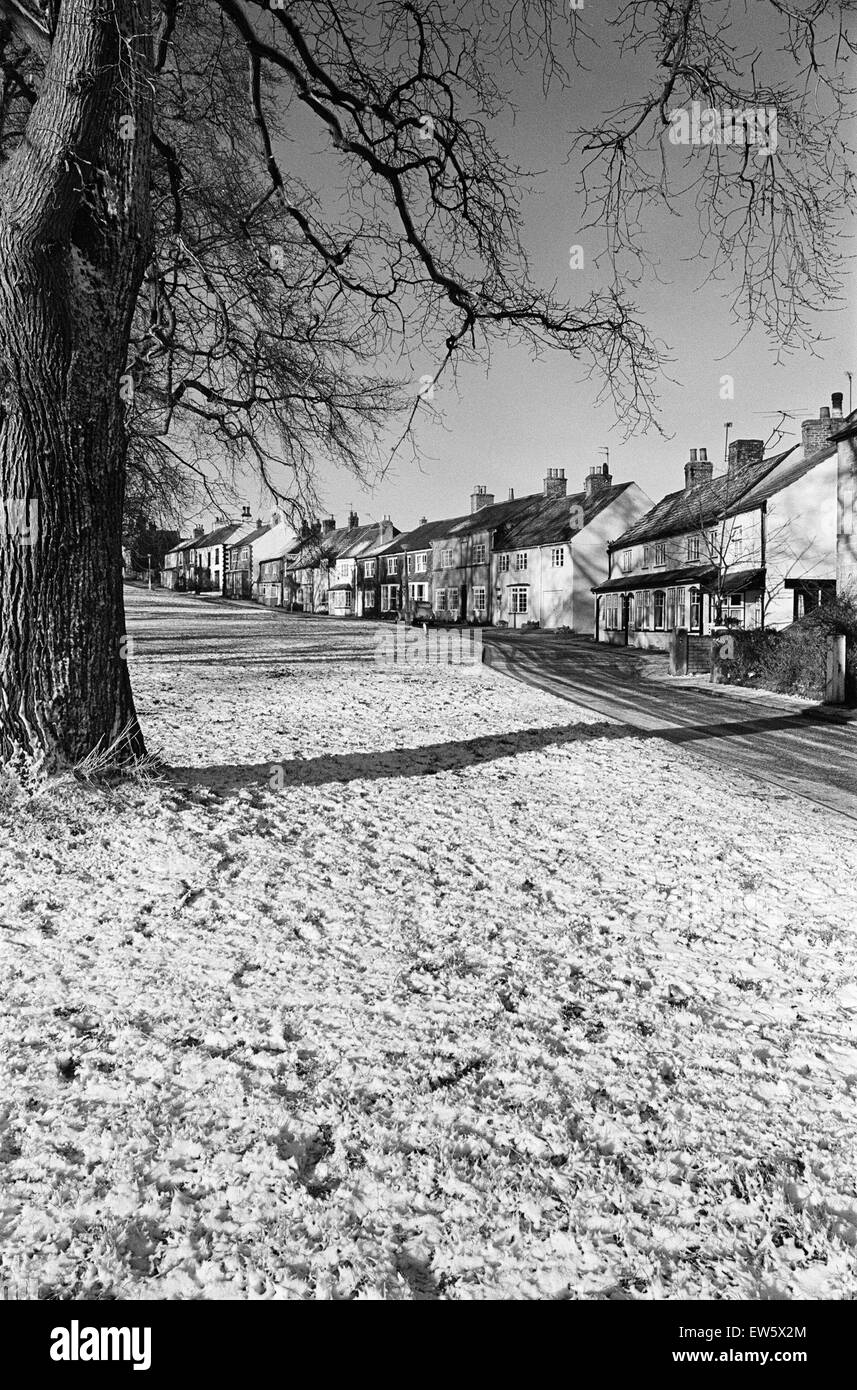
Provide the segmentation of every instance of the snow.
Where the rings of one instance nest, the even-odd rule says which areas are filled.
[[[857,1082],[857,856],[853,826],[825,809],[718,770],[680,749],[480,668],[389,668],[373,662],[374,627],[131,592],[134,685],[148,741],[173,765],[168,774],[107,785],[65,779],[46,788],[3,787],[0,855],[3,1097],[0,1106],[0,1296],[47,1298],[846,1299],[857,1294],[854,1137]]]

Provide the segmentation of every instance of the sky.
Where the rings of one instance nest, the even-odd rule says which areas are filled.
[[[670,362],[657,383],[660,427],[626,441],[611,402],[596,403],[599,385],[565,354],[553,353],[531,362],[525,348],[497,343],[489,366],[464,364],[455,383],[444,375],[434,394],[440,420],[421,413],[416,426],[420,463],[401,453],[376,489],[368,493],[345,471],[324,471],[319,484],[327,511],[342,523],[352,505],[363,522],[389,515],[402,530],[429,519],[466,512],[474,485],[484,485],[498,500],[540,490],[547,468],[565,468],[570,492],[580,489],[590,468],[608,459],[614,482],[635,481],[654,500],[683,484],[683,467],[691,448],[705,447],[719,466],[723,459],[725,422],[731,421],[730,438],[769,438],[778,411],[793,413],[780,448],[800,439],[800,419],[816,415],[834,391],[843,391],[848,410],[849,384],[845,374],[857,367],[857,340],[853,310],[821,304],[814,322],[826,341],[784,356],[759,327],[748,332],[730,316],[728,284],[706,282],[706,267],[696,258],[695,215],[688,207],[679,217],[652,216],[646,246],[658,259],[658,270],[632,292],[649,332],[666,343]],[[525,241],[534,280],[575,302],[604,280],[589,254],[596,242],[582,228],[575,162],[569,162],[570,136],[576,127],[596,124],[601,114],[640,87],[640,59],[619,57],[606,43],[602,13],[590,14],[591,30],[602,46],[583,49],[587,70],[575,72],[572,90],[543,97],[538,69],[514,82],[515,120],[504,119],[495,138],[517,163],[541,172],[523,208]],[[255,515],[267,513],[272,504],[249,476],[245,496]],[[436,361],[413,344],[414,377],[435,371]],[[570,246],[584,245],[584,269],[569,268]],[[734,378],[734,400],[721,399],[721,377]],[[764,48],[765,34],[751,35]]]

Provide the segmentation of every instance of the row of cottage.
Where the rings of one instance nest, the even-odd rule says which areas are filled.
[[[353,511],[340,529],[331,518],[303,523],[295,536],[279,516],[253,522],[247,509],[239,522],[221,519],[214,532],[198,531],[167,554],[162,580],[169,588],[209,590],[303,613],[374,619],[389,617],[516,626],[563,627],[613,643],[665,648],[676,627],[704,635],[719,628],[781,627],[857,580],[857,540],[854,533],[856,411],[843,420],[841,394],[814,419],[803,421],[800,444],[766,456],[762,441],[739,439],[730,443],[725,470],[716,476],[705,448],[690,449],[682,487],[655,504],[635,482],[614,483],[606,466],[590,469],[580,491],[568,495],[564,469],[548,469],[541,492],[499,502],[482,485],[474,488],[468,513],[400,532],[388,518],[363,526]]]

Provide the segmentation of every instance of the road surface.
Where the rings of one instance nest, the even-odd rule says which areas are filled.
[[[486,629],[483,634],[485,662],[504,674],[580,704],[650,735],[688,746],[694,752],[857,819],[857,724],[836,723],[813,707],[780,700],[728,695],[721,688],[714,694],[701,681],[699,688],[675,684],[664,678],[666,657],[598,644],[592,640],[534,633],[526,635]]]

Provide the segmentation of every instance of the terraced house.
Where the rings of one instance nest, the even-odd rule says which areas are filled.
[[[608,577],[608,540],[650,509],[652,500],[633,482],[614,485],[606,465],[589,469],[582,491],[566,497],[565,470],[555,470],[544,482],[551,490],[538,506],[501,526],[495,536],[491,578],[493,622],[517,626],[530,622],[545,628],[567,627],[582,635],[595,633],[595,602],[593,584]]]
[[[837,565],[837,443],[833,436],[842,422],[842,396],[838,392],[816,418],[802,422],[800,444],[766,457],[762,440],[738,439],[729,446],[726,471],[716,477],[705,448],[692,450],[685,466],[685,488],[669,494],[609,545],[609,579],[593,588],[598,600],[597,634],[601,641],[667,650],[672,632],[681,629],[702,637],[722,628],[782,627],[835,592]]]
[[[389,518],[360,527],[358,515],[351,511],[346,527],[336,528],[332,517],[313,523],[303,523],[297,546],[288,557],[283,569],[283,605],[309,613],[328,613],[338,617],[353,616],[355,611],[356,563],[359,556],[382,541],[392,540],[395,531]]]

